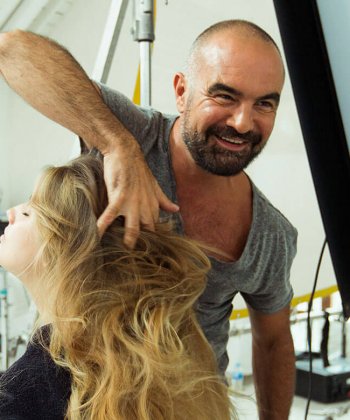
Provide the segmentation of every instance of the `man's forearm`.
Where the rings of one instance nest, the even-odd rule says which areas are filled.
[[[262,347],[253,343],[253,360],[254,378],[257,397],[260,420],[287,420],[294,393],[295,381],[295,360],[293,343],[291,338],[280,343],[275,343],[271,348],[264,351]]]
[[[84,71],[74,58],[63,48],[54,42],[43,37],[27,32],[17,31],[0,34],[0,72],[11,88],[15,91],[32,106],[51,119],[64,126],[84,139],[90,147],[95,146],[103,152],[108,149],[111,139],[122,139],[127,133],[123,126],[115,117],[104,103],[99,93]]]
[[[131,248],[135,245],[140,226],[144,226],[149,230],[154,230],[154,223],[158,220],[159,208],[172,212],[177,211],[178,207],[168,199],[159,186],[146,163],[139,143],[106,106],[98,90],[69,52],[54,42],[29,32],[15,31],[0,34],[0,72],[11,88],[31,105],[43,114],[72,131],[84,139],[89,148],[96,147],[104,156],[104,174],[108,195],[109,204],[97,221],[98,232],[102,235],[115,218],[121,215],[125,221],[124,243]]]

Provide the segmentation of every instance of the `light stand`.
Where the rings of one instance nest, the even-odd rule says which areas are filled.
[[[134,0],[134,10],[133,8],[134,17],[133,32],[134,40],[139,42],[140,48],[140,75],[141,97],[141,106],[146,107],[151,107],[151,45],[155,38],[153,21],[154,7],[153,0]]]

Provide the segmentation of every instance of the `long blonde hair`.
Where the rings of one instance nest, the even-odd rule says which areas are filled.
[[[71,392],[65,419],[169,420],[174,419],[229,420],[232,410],[226,386],[217,374],[215,357],[196,320],[194,307],[205,286],[206,274],[210,267],[208,259],[195,243],[173,233],[167,224],[159,224],[155,232],[141,231],[134,250],[127,249],[123,243],[124,230],[121,221],[116,220],[100,239],[95,222],[107,204],[107,197],[101,161],[90,155],[78,158],[65,166],[49,168],[45,171],[31,199],[31,204],[36,213],[40,235],[43,239],[43,248],[40,260],[45,269],[41,282],[46,291],[51,323],[51,336],[49,351],[56,364],[69,370],[71,377]]]

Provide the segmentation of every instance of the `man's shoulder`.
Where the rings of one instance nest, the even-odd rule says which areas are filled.
[[[154,108],[150,107],[143,107],[138,104],[133,102],[128,96],[123,93],[104,84],[98,83],[102,96],[105,102],[108,105],[114,104],[119,107],[133,108],[142,114],[149,117],[154,116],[160,117],[167,121],[167,120],[172,121],[176,118],[176,115],[171,114],[162,112]]]
[[[163,113],[153,108],[144,108],[132,102],[127,96],[116,90],[112,89],[105,85],[99,84],[104,102],[109,107],[112,112],[124,126],[134,136],[141,146],[146,156],[154,147],[166,150],[171,130],[177,116]]]
[[[297,235],[297,229],[293,225],[281,211],[271,203],[271,202],[261,191],[254,183],[252,183],[255,211],[256,217],[258,224],[262,226],[267,230],[276,229],[280,232],[284,232],[296,239]]]

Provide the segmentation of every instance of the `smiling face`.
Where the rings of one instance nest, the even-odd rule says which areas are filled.
[[[284,78],[283,65],[279,53],[273,44],[257,37],[249,36],[230,29],[211,36],[211,37],[194,55],[187,76],[179,73],[175,76],[174,83],[178,109],[180,113],[181,135],[194,161],[203,169],[214,174],[228,176],[235,175],[244,169],[262,150],[272,132]]]
[[[37,227],[35,213],[28,203],[24,203],[8,210],[8,217],[9,223],[5,230],[4,234],[0,238],[0,265],[10,272],[23,280],[30,278],[33,272],[33,264],[41,246],[41,241]]]

